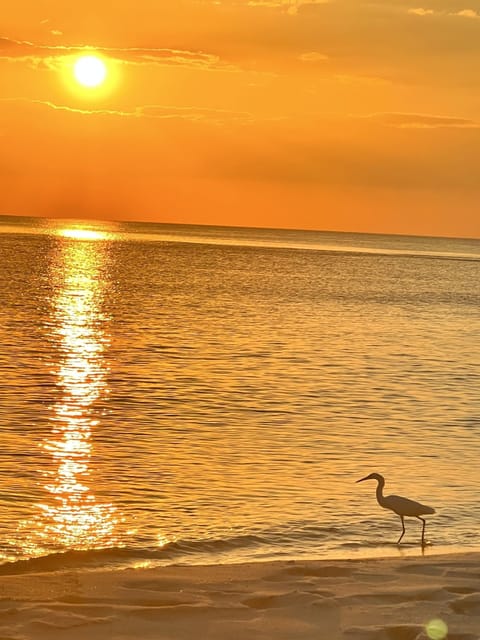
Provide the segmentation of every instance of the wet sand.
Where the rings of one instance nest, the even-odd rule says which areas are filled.
[[[198,640],[321,640],[423,640],[430,636],[435,640],[445,637],[443,624],[431,620],[440,620],[448,626],[448,640],[478,640],[480,636],[480,553],[419,558],[277,562],[210,566],[145,568],[89,572],[69,571],[0,576],[0,640],[104,640]]]

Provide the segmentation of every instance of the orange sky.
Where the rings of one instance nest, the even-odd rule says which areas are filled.
[[[480,92],[480,0],[431,0],[418,3],[401,0],[143,0],[84,0],[75,4],[64,0],[17,0],[2,7],[0,37],[0,214],[11,214],[209,224],[305,228],[480,237]],[[107,88],[93,91],[76,87],[70,73],[72,60],[87,45],[106,57],[111,74]]]

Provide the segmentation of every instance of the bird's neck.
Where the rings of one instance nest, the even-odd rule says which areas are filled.
[[[382,478],[377,481],[378,482],[376,490],[376,494],[377,500],[380,505],[383,505],[384,500],[383,491],[384,486],[385,482]]]

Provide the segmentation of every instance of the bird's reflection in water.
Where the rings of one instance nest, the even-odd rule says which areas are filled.
[[[114,505],[97,500],[91,485],[92,432],[98,424],[99,402],[108,391],[106,381],[105,347],[108,341],[104,327],[106,322],[102,309],[108,258],[108,243],[72,238],[58,241],[51,274],[55,293],[50,337],[56,345],[56,360],[54,364],[58,398],[51,408],[52,431],[41,445],[50,458],[49,467],[41,472],[47,477],[44,484],[45,498],[39,506],[34,522],[28,523],[30,530],[28,555],[38,555],[47,551],[98,548],[116,545],[115,531],[118,517]]]

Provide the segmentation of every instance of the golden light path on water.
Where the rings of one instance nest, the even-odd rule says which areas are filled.
[[[108,243],[90,241],[103,239],[101,232],[84,229],[57,229],[56,235],[61,237],[51,264],[51,277],[55,293],[51,333],[56,345],[58,360],[55,364],[56,384],[60,396],[51,408],[51,434],[39,445],[50,458],[51,464],[42,472],[46,478],[44,488],[46,498],[37,507],[37,513],[33,522],[23,523],[29,529],[27,554],[38,555],[56,550],[104,548],[119,544],[114,534],[120,517],[112,503],[98,501],[90,483],[93,430],[98,426],[98,411],[95,402],[108,393],[106,378],[107,371],[104,354],[108,338],[104,329],[105,323],[101,306],[104,293],[108,254]]]

